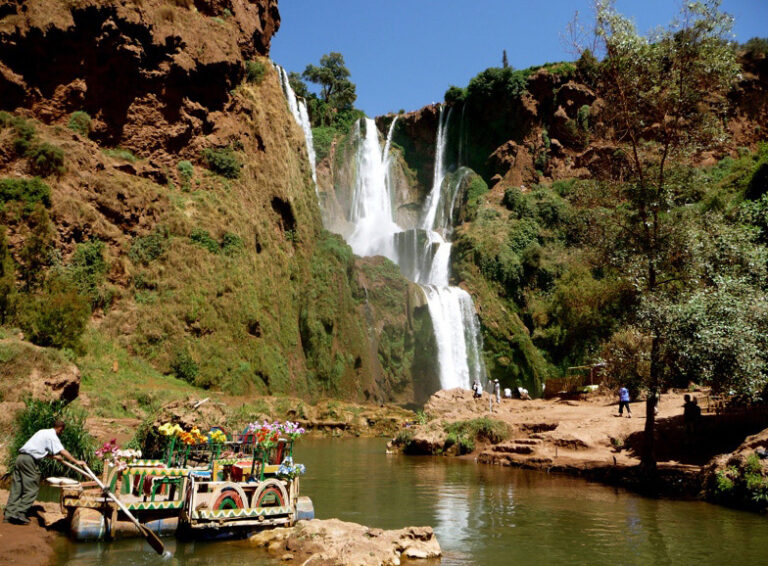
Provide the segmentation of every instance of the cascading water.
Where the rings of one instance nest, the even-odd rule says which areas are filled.
[[[314,148],[312,129],[305,101],[297,97],[291,86],[287,72],[278,65],[274,65],[278,73],[283,91],[292,115],[304,132],[305,142],[316,192],[318,193],[316,171],[316,156]]]
[[[474,378],[485,379],[479,326],[471,297],[464,290],[449,285],[452,223],[453,209],[461,183],[469,170],[460,170],[450,181],[446,181],[445,155],[451,111],[440,108],[432,186],[415,227],[406,230],[394,221],[393,206],[395,200],[389,179],[389,156],[395,120],[390,125],[382,153],[375,122],[367,117],[356,124],[352,135],[357,145],[356,162],[356,182],[349,217],[355,229],[346,239],[357,255],[384,255],[397,263],[404,275],[423,288],[432,320],[438,353],[440,384],[443,389],[458,387],[469,388]]]

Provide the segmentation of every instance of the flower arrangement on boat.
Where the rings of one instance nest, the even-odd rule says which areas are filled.
[[[216,444],[224,444],[227,440],[227,436],[221,429],[216,429],[208,433],[208,438],[211,443]]]
[[[109,442],[104,443],[100,448],[95,451],[96,456],[105,462],[113,465],[121,469],[125,469],[129,462],[142,457],[141,450],[127,449],[120,449],[117,444],[116,439],[112,438]]]
[[[305,473],[306,467],[302,464],[294,464],[292,456],[288,455],[283,461],[277,471],[277,476],[283,479],[292,479]]]

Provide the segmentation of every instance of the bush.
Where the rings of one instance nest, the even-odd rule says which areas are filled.
[[[466,90],[466,100],[481,103],[490,99],[519,99],[526,91],[528,71],[515,71],[512,67],[498,68],[488,68],[471,79]]]
[[[195,229],[193,229],[189,237],[192,242],[206,249],[210,252],[216,254],[221,250],[218,242],[212,238],[209,232],[199,228]]]
[[[18,155],[24,155],[29,149],[36,134],[36,130],[33,123],[20,117],[11,117],[7,123],[13,128],[15,135],[13,142],[14,149]]]
[[[337,132],[335,128],[331,126],[327,127],[321,127],[312,128],[313,142],[317,160],[321,160],[325,158],[329,155],[333,140]]]
[[[229,148],[222,148],[218,149],[208,148],[203,151],[203,158],[206,162],[210,170],[226,178],[235,179],[239,177],[242,165],[237,158],[233,151]]]
[[[451,85],[445,93],[444,98],[445,102],[449,104],[455,104],[464,102],[467,95],[467,91],[463,88]]]
[[[97,239],[77,245],[71,262],[67,269],[67,273],[80,294],[89,298],[92,308],[107,306],[111,298],[104,288],[105,277],[108,269],[104,256],[105,244]]]
[[[177,169],[182,179],[182,190],[189,190],[189,185],[192,178],[194,174],[194,168],[191,162],[186,160],[184,161],[180,161],[177,165]]]
[[[185,347],[177,351],[171,363],[171,367],[172,371],[176,377],[194,385],[195,380],[199,373],[199,366],[194,360],[189,352]]]
[[[119,148],[106,149],[102,150],[104,154],[108,156],[113,158],[118,159],[132,163],[134,163],[139,159],[129,150],[125,149],[117,147]]]
[[[152,261],[160,257],[166,252],[168,245],[168,236],[167,232],[160,229],[154,233],[146,236],[135,237],[132,241],[130,250],[128,254],[131,261],[135,264],[140,264],[147,265]]]
[[[46,207],[51,207],[51,191],[49,186],[38,177],[31,179],[5,178],[0,179],[0,203],[6,203],[12,201],[20,201],[26,204],[26,208],[33,207],[36,203],[40,203]]]
[[[64,153],[62,149],[50,143],[45,142],[29,147],[25,154],[29,161],[31,171],[36,175],[47,176],[56,173],[60,173],[64,171]]]
[[[752,55],[768,55],[768,38],[753,37],[746,42],[742,47],[745,50]]]
[[[266,72],[266,68],[263,63],[259,61],[255,61],[251,60],[246,62],[245,66],[246,72],[246,78],[247,82],[255,84],[260,84]]]
[[[40,346],[49,347],[77,349],[80,343],[80,339],[90,318],[91,311],[88,299],[82,295],[70,284],[60,278],[56,278],[48,282],[43,291],[29,297],[22,306],[22,311],[19,316],[22,329],[32,342]]]
[[[484,417],[465,421],[459,421],[447,424],[444,429],[448,434],[445,446],[446,449],[455,444],[459,444],[459,454],[465,454],[473,451],[475,447],[475,441],[479,439],[483,438],[494,444],[496,444],[504,440],[508,437],[509,433],[507,426],[504,422],[497,420]]]
[[[29,399],[25,401],[25,408],[18,413],[15,420],[15,430],[8,455],[8,469],[12,470],[19,450],[36,431],[44,429],[52,428],[56,419],[61,418],[67,424],[59,437],[64,446],[75,458],[85,460],[94,472],[99,473],[102,467],[102,462],[97,459],[94,453],[96,442],[85,429],[85,413],[65,405],[62,401],[50,402]],[[38,463],[42,477],[59,476],[69,476],[76,477],[76,473],[54,460],[49,458],[45,458]]]
[[[244,248],[242,239],[234,233],[226,232],[222,238],[221,247],[221,251],[226,255],[234,255],[240,251]]]
[[[70,116],[68,124],[68,128],[86,137],[90,136],[91,130],[91,118],[89,114],[83,111],[75,111]]]
[[[468,186],[466,196],[466,208],[469,220],[475,218],[480,205],[481,197],[487,193],[489,189],[483,178],[478,175],[474,175]]]

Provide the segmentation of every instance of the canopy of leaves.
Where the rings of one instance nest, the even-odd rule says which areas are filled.
[[[319,85],[321,89],[321,99],[337,110],[351,109],[356,98],[356,85],[349,80],[350,72],[346,66],[342,54],[337,52],[332,52],[321,57],[319,66],[308,64],[301,76],[308,81]]]

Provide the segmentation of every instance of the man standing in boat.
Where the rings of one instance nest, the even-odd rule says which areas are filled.
[[[51,429],[42,429],[37,432],[20,448],[13,471],[11,488],[9,498],[5,509],[4,522],[19,524],[29,524],[29,519],[25,516],[35,501],[39,490],[40,476],[38,461],[45,457],[51,457],[57,460],[65,459],[84,468],[85,462],[74,458],[63,446],[59,437],[65,426],[64,421],[57,419]]]

